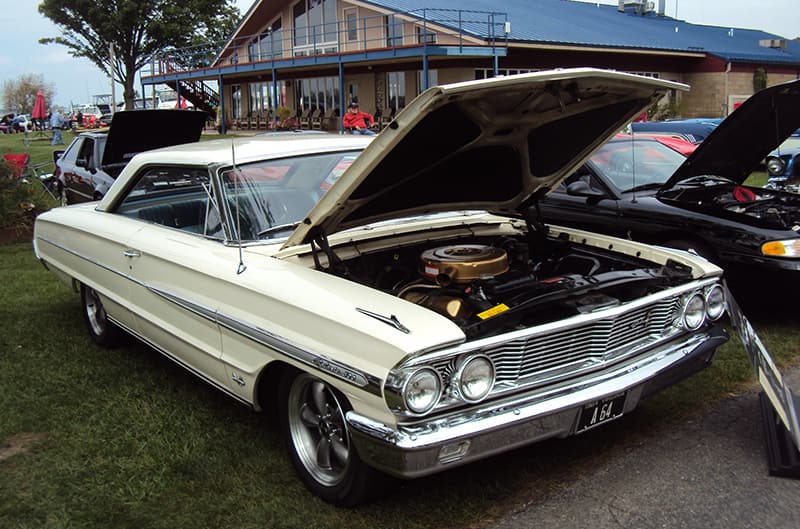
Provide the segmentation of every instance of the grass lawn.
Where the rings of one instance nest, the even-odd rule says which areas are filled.
[[[547,442],[429,478],[401,483],[386,499],[352,511],[333,508],[307,493],[293,474],[274,426],[261,416],[227,398],[136,341],[111,351],[96,347],[87,336],[80,312],[79,297],[36,262],[28,243],[0,246],[0,311],[0,411],[0,527],[49,528],[274,528],[479,527],[515,506],[515,491],[534,487],[546,494],[556,488],[563,476],[591,461],[602,447],[634,442],[655,422],[681,421],[710,403],[753,386],[753,375],[736,339],[723,347],[711,369],[643,403],[638,410],[610,427],[565,440]],[[789,320],[773,322],[769,316],[755,325],[782,365],[799,357],[799,332]]]

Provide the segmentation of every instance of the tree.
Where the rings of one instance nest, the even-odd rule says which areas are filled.
[[[32,112],[36,95],[39,89],[43,91],[45,102],[49,104],[51,103],[56,92],[53,84],[45,82],[43,76],[39,74],[25,74],[14,80],[8,80],[3,83],[3,108],[21,114],[29,114]]]
[[[40,13],[51,20],[62,29],[62,36],[39,39],[41,44],[58,44],[69,48],[71,56],[88,58],[108,75],[123,85],[126,108],[133,108],[135,96],[134,83],[135,75],[146,63],[152,54],[166,49],[187,47],[200,39],[218,39],[216,28],[220,27],[221,16],[237,21],[240,15],[232,0],[183,0],[179,3],[172,0],[43,0],[38,7]],[[114,50],[114,60],[112,64],[109,51],[112,45]],[[235,22],[228,21],[226,27],[235,27]]]

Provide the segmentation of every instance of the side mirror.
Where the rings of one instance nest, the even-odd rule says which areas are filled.
[[[80,167],[86,169],[88,165],[88,159],[84,158],[77,158],[75,163],[77,167]]]
[[[53,152],[53,161],[54,163],[58,161],[63,155],[65,151],[61,150],[59,150]]]
[[[582,180],[578,180],[568,185],[566,189],[568,195],[589,198],[603,198],[607,195],[601,191],[592,188],[589,184]]]

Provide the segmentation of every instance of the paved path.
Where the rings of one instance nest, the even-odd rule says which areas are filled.
[[[558,477],[562,482],[543,497],[534,489],[520,498],[524,506],[493,525],[491,529],[530,528],[564,529],[643,528],[732,529],[747,528],[800,529],[800,481],[768,476],[760,412],[756,393],[752,392],[722,402],[690,421],[641,428],[630,444],[623,441],[621,446],[606,446],[608,453],[590,460],[571,475]],[[784,373],[795,392],[800,388],[800,367]]]

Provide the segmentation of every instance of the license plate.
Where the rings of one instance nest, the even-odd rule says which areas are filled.
[[[623,393],[609,398],[585,405],[581,411],[581,413],[576,430],[576,434],[590,429],[615,419],[622,416],[627,393]]]

